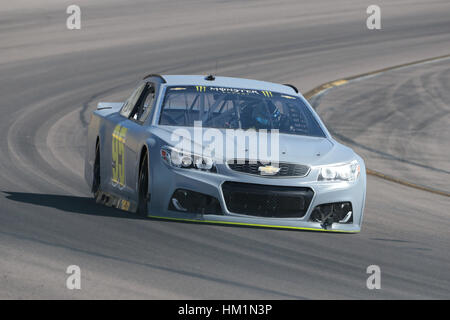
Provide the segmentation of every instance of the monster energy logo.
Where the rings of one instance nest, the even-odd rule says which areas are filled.
[[[209,92],[210,91],[215,91],[223,93],[242,94],[258,94],[259,96],[260,92],[265,96],[266,97],[273,97],[273,93],[270,91],[265,91],[267,90],[261,91],[259,92],[258,90],[247,89],[219,87],[208,87]],[[197,92],[206,92],[207,87],[205,86],[195,86]]]
[[[256,90],[246,89],[230,88],[216,87],[210,87],[209,90],[213,91],[217,91],[223,93],[243,94],[258,94],[260,93]]]

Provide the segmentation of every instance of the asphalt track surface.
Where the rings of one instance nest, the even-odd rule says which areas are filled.
[[[99,101],[122,101],[141,77],[147,73],[202,74],[213,72],[223,75],[293,83],[305,92],[324,82],[408,62],[450,53],[450,3],[446,1],[377,1],[382,9],[382,31],[368,31],[365,26],[367,1],[151,1],[77,1],[82,9],[82,30],[70,31],[65,27],[67,1],[46,0],[38,2],[18,1],[0,5],[0,131],[3,136],[0,143],[0,298],[209,298],[228,299],[393,298],[450,298],[450,247],[449,198],[410,188],[369,175],[365,219],[362,232],[354,235],[217,226],[141,219],[127,213],[95,205],[82,178],[86,127],[90,112]],[[322,98],[318,111],[339,139],[344,139],[366,158],[369,167],[406,179],[448,191],[449,165],[448,147],[450,62],[442,62],[404,69],[335,88]],[[66,290],[66,267],[77,264],[82,270],[82,290]],[[382,273],[381,290],[367,290],[368,265],[379,265]]]
[[[450,82],[450,56],[439,59],[384,71],[379,74],[359,77],[315,96],[312,100],[327,126],[336,138],[349,145],[366,160],[366,165],[373,170],[431,190],[440,192],[450,197],[450,139],[450,93],[448,89]]]

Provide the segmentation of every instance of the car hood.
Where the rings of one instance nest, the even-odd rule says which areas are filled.
[[[343,162],[352,160],[355,157],[353,151],[349,148],[342,145],[331,139],[326,138],[287,134],[279,134],[279,145],[278,156],[279,162],[285,162],[303,164],[312,166]],[[159,137],[162,141],[161,143],[166,145],[175,146],[181,137],[187,135],[193,138],[189,141],[194,145],[194,128],[190,127],[159,126],[152,129],[153,134]],[[232,136],[226,134],[226,129],[219,129],[215,132],[220,132],[224,138],[224,144],[229,143],[233,146],[233,141]],[[204,150],[211,143],[209,138],[204,140],[203,145]],[[267,156],[259,157],[258,160],[272,160],[270,154]],[[221,159],[214,159],[224,161],[236,158],[223,156]],[[245,153],[250,159],[255,158],[249,155],[251,151],[247,149]],[[256,133],[257,139],[265,137]],[[265,139],[270,144],[270,139],[268,134]],[[236,145],[234,154],[239,154],[236,150]]]

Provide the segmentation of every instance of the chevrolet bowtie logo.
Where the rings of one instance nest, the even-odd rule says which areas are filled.
[[[258,167],[258,171],[259,171],[261,175],[273,175],[277,174],[280,170],[280,168],[279,167],[275,167],[270,165],[265,165],[267,166],[262,166]]]

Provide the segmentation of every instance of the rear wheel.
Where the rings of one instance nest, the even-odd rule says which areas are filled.
[[[148,216],[148,200],[149,202],[148,185],[149,178],[148,171],[148,156],[146,152],[140,165],[138,189],[138,202],[137,213],[141,216]]]
[[[101,180],[100,173],[100,148],[99,143],[98,141],[96,145],[95,158],[93,170],[93,172],[92,193],[94,194],[94,197],[96,197],[100,189],[100,184]]]

